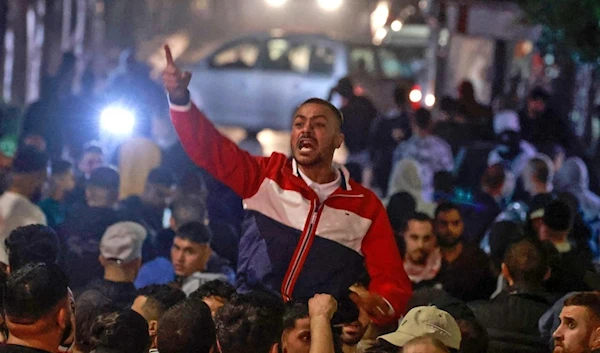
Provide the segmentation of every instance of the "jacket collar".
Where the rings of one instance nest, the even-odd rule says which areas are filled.
[[[353,191],[349,182],[350,176],[348,170],[344,166],[338,165],[334,163],[331,167],[338,169],[340,173],[341,180],[340,181],[340,188],[344,191]],[[299,167],[296,160],[292,158],[291,160],[292,174],[301,179],[302,179],[299,172]]]

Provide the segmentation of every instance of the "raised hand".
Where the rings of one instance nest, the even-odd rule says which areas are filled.
[[[311,319],[318,316],[324,316],[330,321],[337,310],[337,301],[331,295],[327,294],[317,294],[309,300],[308,304],[309,312],[309,316]]]
[[[176,66],[173,59],[169,45],[164,46],[167,61],[167,65],[163,73],[163,81],[165,88],[169,94],[170,100],[175,103],[186,103],[189,99],[188,85],[189,85],[191,78],[191,73],[186,71],[184,72],[180,71]]]

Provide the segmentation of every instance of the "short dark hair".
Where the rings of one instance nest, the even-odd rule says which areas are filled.
[[[104,154],[104,151],[102,146],[99,142],[95,141],[91,141],[87,143],[86,143],[83,148],[83,154],[91,153],[100,154]]]
[[[210,309],[202,300],[188,299],[171,308],[164,314],[159,322],[157,337],[158,350],[163,353],[182,353],[187,352],[204,353],[208,353],[215,344],[215,325],[212,318]]]
[[[181,195],[200,195],[204,196],[207,192],[207,187],[206,182],[202,174],[196,169],[192,169],[187,171],[181,178],[177,180],[176,188]]]
[[[325,100],[318,98],[310,98],[302,103],[299,107],[299,108],[307,104],[318,104],[326,107],[330,109],[334,114],[336,118],[340,124],[340,126],[343,126],[344,122],[344,118],[342,113],[339,109],[329,102]]]
[[[142,296],[147,298],[147,300],[143,307],[144,314],[149,316],[151,320],[158,320],[167,310],[186,299],[185,293],[181,290],[172,286],[166,285],[151,285],[138,290],[138,296]]]
[[[267,293],[253,292],[237,296],[231,301],[223,306],[217,314],[215,319],[217,332],[217,337],[222,353],[268,353],[274,344],[279,341],[282,333],[283,304],[280,299]]]
[[[177,229],[176,233],[176,237],[194,242],[194,243],[205,244],[209,244],[212,236],[210,229],[205,225],[201,223],[197,222],[191,222],[185,224]]]
[[[553,167],[543,158],[539,157],[535,157],[530,159],[528,163],[528,167],[531,171],[531,175],[540,182],[545,184],[551,181],[551,178],[553,174],[551,168]]]
[[[13,272],[28,264],[34,263],[56,264],[59,256],[59,242],[57,234],[52,228],[41,225],[31,225],[20,227],[13,230],[5,241],[5,245],[8,256],[9,266]]]
[[[148,174],[147,182],[166,186],[171,187],[174,183],[174,179],[173,175],[169,169],[163,168],[155,168]]]
[[[507,267],[514,282],[518,284],[541,285],[548,270],[549,266],[549,261],[545,251],[537,244],[532,240],[524,239],[509,246],[504,256],[504,263]]]
[[[407,217],[405,225],[402,232],[406,232],[408,229],[408,225],[410,221],[427,222],[428,222],[432,224],[433,220],[428,215],[421,212],[416,212],[411,214]]]
[[[117,312],[109,313],[98,316],[91,328],[91,338],[92,346],[96,349],[104,349],[120,353],[145,353],[150,345],[150,340],[147,321],[139,314],[131,309],[127,309]]]
[[[71,162],[64,160],[56,160],[58,161],[53,161],[51,167],[51,172],[52,176],[61,176],[66,174],[73,169],[73,165]]]
[[[103,189],[110,190],[118,190],[120,186],[120,177],[118,172],[116,169],[109,167],[99,167],[92,171],[89,179],[87,182],[87,186],[96,187]]]
[[[600,320],[600,292],[582,292],[574,295],[565,300],[564,306],[579,306],[586,307],[592,314],[596,320]]]
[[[567,231],[572,228],[573,219],[573,215],[571,209],[568,204],[560,200],[554,200],[546,206],[544,210],[543,223],[552,230],[557,231]]]
[[[406,192],[400,192],[393,195],[390,199],[387,206],[386,211],[392,227],[394,231],[402,231],[405,227],[407,218],[413,213],[415,212],[416,206],[416,202],[413,196]]]
[[[213,280],[202,284],[195,292],[191,293],[190,298],[196,298],[201,300],[205,298],[213,296],[220,297],[229,301],[233,296],[236,292],[235,287],[228,283],[224,281],[220,280]]]
[[[6,315],[11,321],[26,324],[32,324],[51,312],[60,302],[68,298],[68,279],[61,269],[57,265],[51,264],[36,263],[38,264],[28,264],[16,271],[11,273],[6,282],[4,293],[4,310]]]
[[[459,212],[459,214],[461,213],[460,208],[458,205],[452,202],[441,202],[437,207],[435,211],[434,218],[437,219],[440,213],[444,213],[450,211],[455,210]]]
[[[85,352],[89,352],[94,348],[93,346],[92,327],[100,316],[116,312],[121,309],[108,304],[103,306],[97,307],[92,310],[80,310],[76,311],[75,340],[74,344],[78,351]]]
[[[498,163],[491,166],[487,167],[481,179],[481,183],[482,187],[486,187],[494,189],[498,189],[505,183],[506,177],[506,173],[503,165]]]
[[[295,303],[289,302],[291,303],[286,304],[282,322],[283,322],[282,328],[284,331],[294,328],[297,320],[302,319],[310,317],[309,316],[308,306],[303,303]]]
[[[48,165],[48,154],[39,151],[33,147],[29,146],[25,146],[20,148],[17,152],[12,164],[12,171],[17,174],[31,174],[35,173],[40,172],[47,169]]]
[[[424,108],[419,108],[415,113],[415,123],[417,127],[424,130],[430,128],[432,119],[431,120],[431,115],[430,111]]]
[[[536,87],[531,91],[529,95],[529,99],[536,100],[540,100],[544,102],[544,103],[548,102],[550,98],[550,94],[544,89],[540,87]]]
[[[206,203],[201,198],[193,196],[181,196],[175,198],[170,207],[172,216],[177,226],[180,227],[185,224],[193,222],[203,222],[206,216]]]

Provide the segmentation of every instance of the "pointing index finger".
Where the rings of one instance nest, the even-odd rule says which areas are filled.
[[[164,47],[166,55],[167,64],[168,66],[172,66],[174,65],[174,61],[172,55],[171,50],[168,44],[167,43]]]

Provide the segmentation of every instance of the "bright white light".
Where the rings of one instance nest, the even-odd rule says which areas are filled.
[[[378,45],[382,43],[383,39],[387,36],[388,32],[384,27],[380,28],[376,31],[373,39],[373,43],[376,45]]]
[[[427,94],[425,98],[425,105],[429,107],[433,107],[436,101],[436,100],[435,96],[432,94]]]
[[[318,3],[321,8],[327,11],[333,11],[338,9],[342,6],[343,0],[317,0]]]
[[[380,1],[377,6],[375,10],[372,12],[370,17],[372,34],[374,33],[379,29],[385,26],[387,22],[389,15],[389,4],[385,1]]]
[[[108,107],[103,110],[100,117],[100,123],[101,129],[107,132],[117,135],[127,135],[132,133],[135,123],[135,117],[132,111],[125,109],[125,108],[113,106],[114,107]]]
[[[402,29],[403,25],[401,21],[400,20],[396,20],[391,23],[391,29],[396,32],[400,31]]]
[[[273,7],[279,7],[283,5],[288,1],[286,0],[265,0],[267,4]]]
[[[415,89],[413,89],[409,94],[409,98],[411,102],[416,103],[420,102],[422,98],[422,94],[421,90]]]

